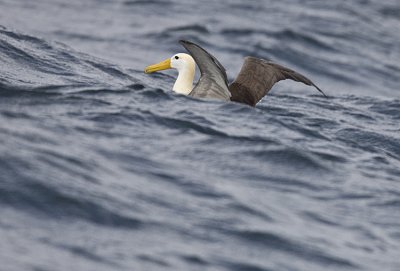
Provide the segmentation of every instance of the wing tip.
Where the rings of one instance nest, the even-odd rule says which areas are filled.
[[[316,85],[314,83],[312,85],[326,98],[330,98],[321,90],[323,89],[321,89]]]
[[[189,42],[191,41],[181,39],[180,41],[179,39],[179,43],[182,45],[187,44],[193,44],[193,42]]]

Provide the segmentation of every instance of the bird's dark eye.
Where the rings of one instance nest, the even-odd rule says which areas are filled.
[[[179,57],[177,56],[175,56],[175,59],[179,59]]]

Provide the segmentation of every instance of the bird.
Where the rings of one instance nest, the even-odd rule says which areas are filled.
[[[237,77],[233,82],[229,84],[225,68],[216,58],[200,46],[190,41],[184,40],[178,41],[190,54],[178,53],[167,59],[159,63],[147,66],[144,71],[147,74],[168,69],[177,69],[178,75],[172,90],[177,93],[198,98],[205,98],[236,102],[249,105],[254,107],[270,90],[276,83],[282,80],[289,79],[315,87],[323,96],[327,97],[324,92],[309,79],[303,75],[293,70],[271,61],[251,56],[245,57],[242,67]],[[198,82],[193,86],[193,82],[197,63],[201,74]]]

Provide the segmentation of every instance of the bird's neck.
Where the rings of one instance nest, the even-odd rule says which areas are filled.
[[[175,83],[172,90],[180,94],[187,95],[192,91],[193,83],[195,72],[195,67],[190,65],[191,66],[186,67],[183,69],[179,70],[179,74]]]

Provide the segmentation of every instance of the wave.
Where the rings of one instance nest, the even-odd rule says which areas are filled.
[[[77,88],[98,86],[109,87],[122,86],[125,84],[132,84],[135,79],[117,67],[88,55],[83,54],[75,51],[65,45],[58,43],[51,43],[41,39],[24,34],[17,33],[3,28],[0,32],[0,55],[5,63],[1,68],[2,77],[1,82],[2,89],[9,88],[35,89],[46,90],[69,87],[72,88],[79,86]]]
[[[62,271],[68,262],[98,270],[127,270],[133,267],[145,270],[209,268],[214,269],[258,270],[297,269],[304,270],[389,269],[395,265],[398,242],[398,185],[400,153],[399,136],[400,102],[397,96],[396,77],[390,74],[398,65],[386,58],[374,65],[384,52],[396,56],[396,51],[389,46],[390,38],[366,37],[365,31],[378,26],[359,12],[352,14],[358,20],[353,29],[333,27],[338,24],[349,27],[352,18],[341,21],[342,17],[332,10],[336,3],[330,3],[320,16],[321,3],[315,3],[307,9],[297,6],[282,10],[282,3],[229,3],[233,8],[210,20],[209,14],[222,6],[220,2],[198,7],[201,13],[188,22],[164,21],[148,15],[174,10],[185,11],[189,4],[177,1],[118,1],[112,4],[122,17],[111,16],[109,6],[98,0],[86,4],[112,18],[105,26],[98,20],[101,32],[80,36],[74,32],[51,30],[52,38],[40,38],[38,33],[24,34],[5,27],[0,27],[0,174],[0,232],[7,242],[6,256],[0,256],[2,264],[18,269],[53,269],[54,258]],[[179,49],[176,39],[193,38],[220,58],[230,70],[239,69],[244,54],[268,57],[308,73],[327,88],[330,98],[324,99],[300,85],[282,82],[255,108],[240,104],[196,99],[171,93],[175,74],[144,75],[141,66]],[[129,68],[83,53],[62,43],[49,41],[55,37],[69,41],[77,48],[94,46],[108,58],[114,53],[118,63],[131,63]],[[290,12],[299,24],[288,24],[265,15],[268,8]],[[138,24],[136,28],[106,27],[120,24],[123,19]],[[78,21],[84,32],[88,19],[93,26],[93,18],[89,14]],[[311,17],[319,16],[320,26],[310,29]],[[368,42],[363,49],[354,47],[354,40]],[[151,27],[140,27],[149,19],[156,20]],[[395,94],[379,97],[367,93],[391,93]],[[233,16],[237,16],[241,24],[232,25]],[[14,260],[20,258],[20,247],[24,253],[24,262]],[[138,20],[130,21],[134,9]],[[113,35],[124,35],[123,42]],[[348,4],[345,9],[352,9],[354,4]],[[376,47],[376,55],[369,50]],[[368,11],[380,9],[372,6]],[[255,15],[246,19],[247,13]]]

